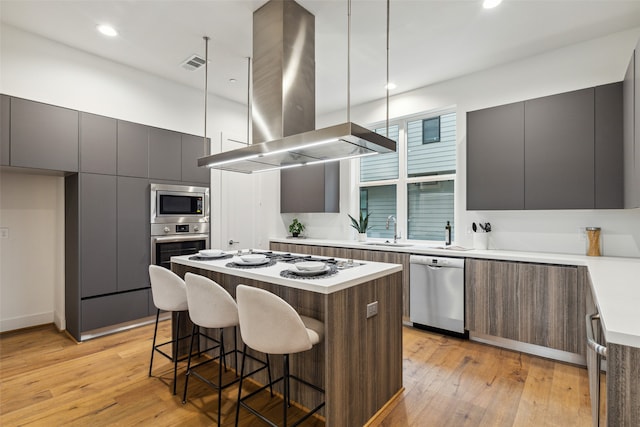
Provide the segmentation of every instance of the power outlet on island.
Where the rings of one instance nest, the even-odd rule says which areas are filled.
[[[367,304],[367,316],[365,317],[369,318],[374,316],[377,315],[378,311],[378,301],[377,301]]]

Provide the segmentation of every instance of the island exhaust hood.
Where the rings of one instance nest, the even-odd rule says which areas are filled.
[[[252,130],[254,143],[243,148],[198,158],[198,166],[243,173],[253,173],[292,168],[396,151],[396,142],[392,140],[349,121],[322,129],[315,129],[315,17],[293,0],[271,0],[253,13],[253,81]]]

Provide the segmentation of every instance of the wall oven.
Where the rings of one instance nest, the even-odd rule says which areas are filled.
[[[151,262],[169,269],[171,256],[194,254],[203,249],[209,248],[209,189],[204,187],[158,184],[152,183],[150,199],[151,203],[150,207]]]

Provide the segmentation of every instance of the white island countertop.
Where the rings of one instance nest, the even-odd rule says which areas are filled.
[[[325,294],[329,294],[335,292],[380,278],[396,272],[402,271],[402,265],[355,260],[354,262],[362,265],[341,269],[335,274],[327,277],[299,278],[285,278],[280,275],[281,271],[289,269],[293,264],[280,262],[270,266],[251,268],[239,268],[226,265],[232,262],[234,258],[203,260],[192,260],[193,255],[173,256],[170,262],[255,280],[276,284],[283,286]],[[318,255],[313,258],[323,258]],[[341,260],[339,257],[334,259]]]
[[[340,240],[272,238],[273,242],[296,244],[398,252],[412,254],[471,258],[567,265],[587,266],[591,280],[592,290],[601,319],[606,342],[640,348],[640,258],[604,257],[594,257],[570,254],[498,250],[466,250],[442,249],[442,245],[417,244],[408,246],[379,246],[352,241]]]

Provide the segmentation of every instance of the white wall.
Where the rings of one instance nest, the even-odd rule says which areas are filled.
[[[9,236],[5,239],[0,239],[0,332],[41,324],[54,322],[60,329],[64,328],[64,183],[63,177],[4,172],[0,176],[0,227],[8,229]]]
[[[399,117],[455,105],[458,119],[457,133],[458,141],[458,167],[456,187],[456,244],[472,246],[471,235],[465,232],[473,221],[491,222],[493,230],[489,247],[512,250],[541,251],[582,254],[586,251],[582,229],[586,226],[600,226],[602,230],[603,251],[605,255],[640,257],[640,210],[520,211],[466,211],[466,112],[474,110],[622,80],[633,50],[640,35],[638,28],[550,52],[395,96],[390,99],[390,118]],[[341,167],[341,214],[303,214],[297,215],[307,227],[307,236],[334,239],[354,239],[346,214],[357,212],[358,193],[353,187],[357,181],[356,171],[348,161],[343,161]],[[384,120],[386,112],[384,100],[351,108],[351,117],[354,122],[364,125]],[[270,222],[270,230],[273,236],[286,236],[286,226],[294,215],[277,214]],[[343,110],[317,119],[317,127],[344,122],[346,115]],[[401,226],[404,235],[407,231]]]
[[[22,31],[4,24],[0,28],[0,93],[186,133],[202,135],[204,126],[202,91],[180,85]],[[64,328],[64,194],[63,179],[59,177],[23,175],[15,176],[4,171],[0,175],[2,182],[2,193],[0,207],[0,227],[10,227],[10,239],[2,241],[2,268],[0,272],[0,322],[2,330],[19,328],[54,321],[59,328]],[[220,133],[224,132],[243,135],[246,131],[246,107],[218,97],[209,96],[208,133],[211,138],[214,152],[220,150]],[[212,244],[217,244],[220,227],[218,206],[220,197],[219,174],[212,178]],[[35,197],[34,205],[25,204],[18,196]],[[45,267],[36,270],[33,265]],[[33,226],[34,219],[39,226]],[[39,250],[35,258],[34,250]]]

